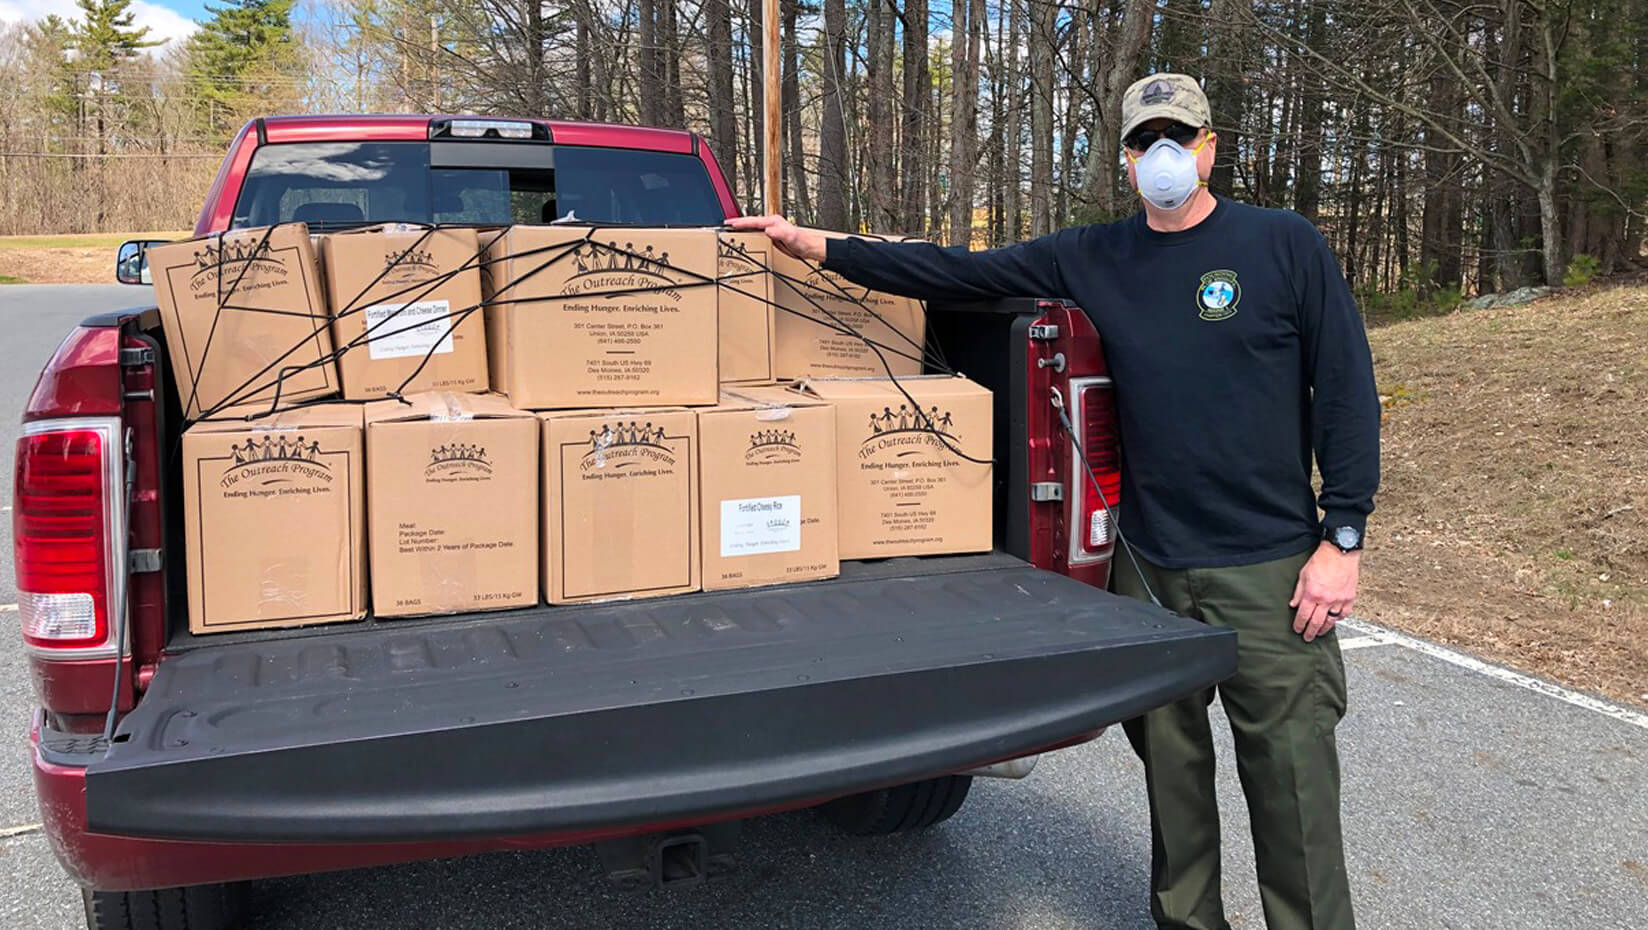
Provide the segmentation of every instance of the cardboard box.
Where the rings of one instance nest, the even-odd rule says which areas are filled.
[[[720,406],[698,409],[700,460],[703,588],[713,590],[804,581],[832,577],[839,574],[836,471],[836,425],[833,409],[821,401],[778,387],[742,387],[723,390]]]
[[[147,253],[173,373],[186,418],[197,419],[228,406],[267,403],[275,399],[278,380],[280,402],[289,403],[336,393],[339,389],[327,305],[307,227],[296,222],[273,227],[248,228],[150,248]]]
[[[773,276],[770,271],[771,242],[764,233],[721,232],[719,237],[718,270],[721,280],[719,298],[719,378],[722,383],[770,384],[774,381],[773,360],[775,333]]]
[[[680,407],[544,413],[543,417],[545,598],[553,604],[660,596],[698,591],[700,584],[696,414]]]
[[[185,431],[182,442],[189,623],[193,633],[294,626],[362,619],[367,608],[361,407],[353,405],[323,404],[288,410],[251,421],[203,421]]]
[[[775,317],[774,377],[785,380],[819,377],[885,377],[914,375],[921,374],[925,331],[925,308],[921,301],[869,290],[808,262],[796,259],[774,249],[771,261],[777,280],[774,286],[780,310]],[[887,363],[886,368],[865,338],[879,345]],[[847,238],[846,234],[826,232],[830,238]],[[841,332],[844,325],[853,333]],[[889,237],[856,237],[882,239]]]
[[[433,229],[398,224],[323,236],[321,253],[324,278],[333,315],[332,334],[341,351],[337,360],[345,399],[372,399],[428,391],[487,391],[489,384],[477,233],[472,229],[449,228]]]
[[[536,417],[513,408],[499,395],[436,392],[377,402],[365,407],[370,570],[374,614],[380,617],[499,609],[537,605],[539,584],[539,426]]]
[[[501,354],[502,389],[517,407],[539,409],[692,404],[713,405],[717,398],[717,233],[708,229],[603,228],[516,225],[507,229],[488,249],[492,296],[499,300],[488,319],[501,327],[491,340]]]
[[[964,378],[941,375],[898,379],[812,379],[798,389],[833,404],[836,412],[841,559],[990,551],[993,546],[992,467],[963,457],[988,461],[993,454],[992,392]]]

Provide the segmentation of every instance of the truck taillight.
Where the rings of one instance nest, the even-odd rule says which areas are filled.
[[[25,642],[38,653],[66,659],[115,654],[117,644],[111,638],[111,605],[122,605],[124,536],[123,461],[119,422],[111,417],[27,422],[17,446],[13,524],[18,607]]]
[[[1072,448],[1071,540],[1070,563],[1075,564],[1100,560],[1109,556],[1115,537],[1113,518],[1104,505],[1107,501],[1111,511],[1119,511],[1121,474],[1119,440],[1111,380],[1106,377],[1070,378],[1072,423],[1081,431],[1081,443],[1104,497],[1097,494],[1081,460]]]

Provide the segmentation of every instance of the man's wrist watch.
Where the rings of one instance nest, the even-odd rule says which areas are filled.
[[[1351,526],[1323,527],[1323,539],[1332,544],[1343,553],[1347,554],[1363,549],[1363,533],[1356,528]]]

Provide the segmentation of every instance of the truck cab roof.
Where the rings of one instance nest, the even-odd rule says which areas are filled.
[[[259,134],[261,144],[325,141],[410,141],[430,139],[432,130],[459,121],[529,124],[542,130],[545,141],[566,145],[588,145],[684,153],[694,153],[701,142],[697,134],[691,131],[606,123],[502,117],[426,114],[333,114],[316,116],[278,115],[254,120],[246,127]]]

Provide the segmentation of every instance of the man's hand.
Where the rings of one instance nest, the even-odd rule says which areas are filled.
[[[795,258],[821,263],[825,259],[827,238],[822,232],[798,227],[778,215],[740,217],[729,219],[726,225],[735,230],[764,232],[780,250]]]
[[[1349,614],[1355,601],[1359,575],[1360,551],[1345,553],[1330,543],[1323,542],[1301,571],[1289,606],[1297,609],[1293,629],[1308,642],[1331,631],[1342,617]]]

